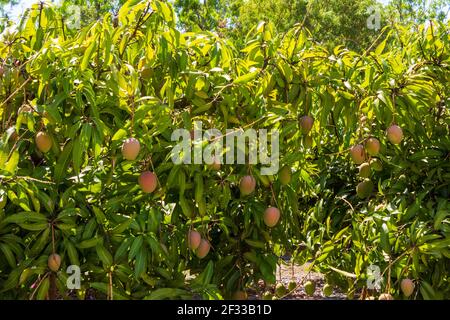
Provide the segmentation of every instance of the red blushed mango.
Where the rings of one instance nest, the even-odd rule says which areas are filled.
[[[403,293],[406,297],[408,297],[412,295],[414,291],[415,287],[414,282],[410,279],[403,279],[401,282],[400,286]]]
[[[201,239],[200,243],[196,251],[196,254],[199,259],[204,259],[202,258],[206,257],[210,250],[210,245],[208,241],[204,239]]]
[[[122,154],[124,159],[129,160],[131,161],[136,159],[139,153],[140,149],[140,144],[138,140],[134,138],[130,138],[125,140],[122,146]]]
[[[199,232],[194,230],[190,230],[188,236],[188,244],[190,249],[192,250],[196,250],[199,246],[201,242],[201,236]]]
[[[389,141],[393,144],[398,144],[402,141],[403,137],[403,133],[402,129],[399,126],[395,125],[391,125],[387,130],[387,136]]]
[[[47,133],[40,131],[42,132],[38,132],[36,136],[35,141],[37,147],[41,152],[45,153],[49,152],[52,146],[52,141],[50,137]]]
[[[354,163],[359,164],[363,163],[365,160],[365,155],[364,146],[360,144],[357,144],[350,149],[350,153],[351,157],[354,162]]]
[[[245,176],[241,179],[240,184],[240,190],[242,195],[248,195],[252,193],[255,190],[256,186],[256,181],[254,177],[252,176]]]
[[[138,179],[139,184],[141,188],[144,193],[151,193],[156,189],[157,185],[157,176],[153,172],[147,171],[142,173],[141,174]]]
[[[276,226],[280,218],[280,212],[278,208],[272,207],[270,207],[266,209],[264,213],[264,218],[263,218],[265,223],[268,227],[272,227]]]
[[[378,139],[372,137],[368,139],[367,140],[365,146],[368,154],[372,155],[370,156],[375,156],[379,153],[380,149],[380,143]]]
[[[314,120],[312,117],[308,116],[304,116],[300,118],[300,127],[303,134],[307,135],[311,130],[313,126]]]

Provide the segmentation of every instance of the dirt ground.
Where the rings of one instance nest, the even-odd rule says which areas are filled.
[[[282,264],[277,270],[277,283],[282,283],[287,288],[289,283],[293,280],[297,283],[297,288],[291,293],[281,298],[284,300],[343,300],[347,299],[346,295],[337,288],[333,288],[333,293],[330,297],[325,297],[322,292],[323,287],[325,284],[323,276],[319,273],[313,272],[308,272],[308,263],[302,266],[294,265],[292,269],[291,265]],[[269,291],[273,294],[273,288],[269,290],[269,288],[264,289],[264,283],[261,281],[258,285],[259,287],[254,290],[248,292],[250,300],[260,300],[263,292]],[[313,281],[317,285],[313,296],[308,296],[305,291],[303,285],[307,281]]]

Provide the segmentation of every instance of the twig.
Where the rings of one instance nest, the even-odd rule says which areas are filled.
[[[31,77],[29,77],[26,81],[21,84],[21,86],[20,86],[5,100],[0,104],[0,108],[2,107],[18,92],[31,80]]]
[[[56,252],[55,243],[55,236],[54,225],[52,221],[51,225],[52,235],[52,246],[53,254],[57,253]]]
[[[112,277],[112,273],[110,270],[109,275],[109,300],[113,300],[113,290]]]
[[[35,294],[39,288],[42,283],[49,274],[50,273],[46,273],[44,277],[40,280],[35,289],[31,295],[29,300],[33,300]]]

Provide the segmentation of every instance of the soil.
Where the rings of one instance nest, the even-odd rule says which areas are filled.
[[[308,269],[309,263],[302,266],[296,265],[292,266],[290,265],[282,264],[277,269],[277,284],[282,283],[287,289],[289,282],[294,281],[297,283],[297,288],[280,298],[283,300],[346,300],[347,298],[346,294],[342,292],[337,288],[333,288],[333,292],[331,296],[327,297],[324,296],[322,291],[325,284],[324,278],[322,274],[314,272],[309,272]],[[262,300],[261,294],[268,291],[275,295],[274,292],[274,285],[270,286],[267,286],[261,281],[255,289],[248,291],[249,300]],[[304,289],[303,284],[308,281],[313,281],[316,286],[313,296],[307,295]]]

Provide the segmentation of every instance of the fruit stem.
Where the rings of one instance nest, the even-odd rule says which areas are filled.
[[[51,225],[52,231],[52,246],[53,254],[57,253],[56,252],[55,247],[55,238],[54,225],[52,221]]]
[[[149,163],[152,169],[152,173],[153,171],[156,175],[155,170],[152,160],[151,155],[148,160],[149,160]],[[160,188],[162,187],[158,178],[156,179],[157,181],[158,187]]]
[[[153,172],[155,171],[154,166],[152,162],[152,159],[150,155],[148,158],[147,168],[148,170],[150,165],[151,167]]]
[[[387,293],[389,293],[391,285],[391,266],[389,263],[388,270],[388,274],[387,289]]]
[[[392,94],[392,104],[394,112],[393,113],[393,123],[395,123],[396,109],[396,101],[395,92],[393,89]]]
[[[385,268],[381,275],[382,276],[384,275],[387,270],[389,270],[390,273],[390,267],[402,257],[406,254],[410,254],[408,253],[413,249],[411,248],[409,249],[408,250],[404,252],[393,261],[390,261],[388,265],[389,266]]]
[[[34,296],[42,283],[45,279],[50,273],[48,271],[48,274],[47,272],[43,278],[39,280],[39,282],[36,286],[35,290],[33,292],[30,297],[30,300],[33,300]]]
[[[6,100],[5,100],[0,104],[0,108],[2,108],[9,100],[13,98],[13,96],[19,92],[30,80],[31,82],[31,77],[30,77],[25,81],[12,93],[8,96]]]
[[[55,274],[56,273],[52,273],[49,275],[50,285],[49,292],[48,294],[49,300],[56,300],[57,296],[56,276]]]
[[[273,206],[274,202],[278,209],[279,207],[279,206],[276,200],[276,198],[274,192],[272,183],[271,182],[270,187],[272,196],[271,199],[271,206],[272,204]]]
[[[131,123],[130,134],[131,138],[133,136],[134,128],[134,123],[135,107],[135,101],[134,96],[135,95],[131,96],[131,107],[132,105],[131,112]]]
[[[25,134],[28,133],[28,128],[15,142],[12,148],[11,149],[10,153],[8,155],[7,159],[9,160],[11,157],[14,151],[15,151],[18,144]],[[17,176],[16,178],[18,178]]]
[[[108,298],[109,300],[113,300],[113,294],[112,277],[112,273],[110,270],[109,275],[109,289]]]

